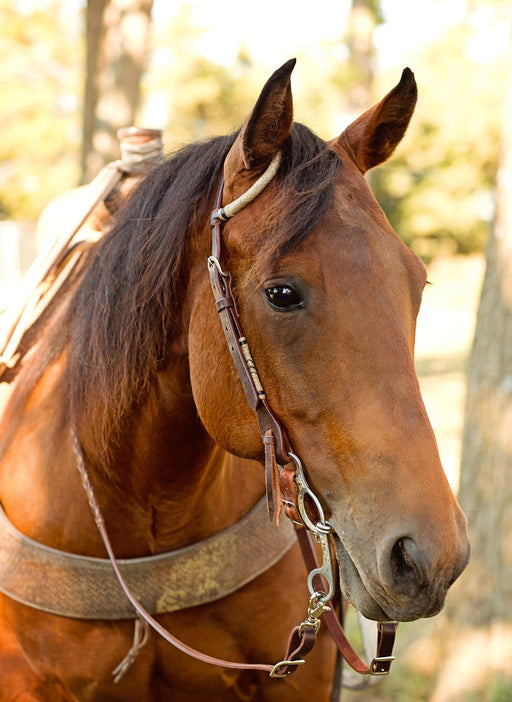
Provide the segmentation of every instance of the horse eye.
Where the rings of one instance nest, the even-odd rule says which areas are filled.
[[[288,311],[302,307],[304,303],[301,297],[293,288],[285,284],[280,285],[275,285],[265,290],[265,293],[270,304],[275,308],[281,311]]]

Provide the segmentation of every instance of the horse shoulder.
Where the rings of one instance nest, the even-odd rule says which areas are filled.
[[[2,661],[0,693],[0,702],[10,702],[14,700],[18,702],[78,702],[76,697],[66,690],[61,681],[54,675],[38,675],[29,663],[20,643],[14,633],[3,619],[0,619],[0,660]]]

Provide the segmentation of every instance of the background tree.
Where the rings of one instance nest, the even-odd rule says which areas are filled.
[[[0,84],[3,90],[0,105],[0,219],[34,220],[51,198],[76,184],[79,176],[78,161],[81,135],[79,111],[83,62],[83,37],[74,10],[70,14],[66,5],[59,0],[41,0],[37,3],[18,4],[8,0],[0,0]]]
[[[119,128],[132,125],[135,121],[140,100],[140,83],[147,61],[149,42],[150,18],[153,0],[88,0],[86,12],[86,28],[87,50],[82,149],[81,158],[82,182],[89,182],[105,164],[119,157],[119,146],[116,134]]]
[[[496,185],[496,214],[486,248],[486,266],[473,343],[467,370],[467,391],[462,448],[459,500],[468,517],[472,554],[467,571],[456,584],[447,609],[446,640],[437,686],[431,702],[464,702],[475,699],[498,702],[512,699],[512,549],[512,302],[512,46],[507,61],[508,72],[503,113],[501,149]],[[512,31],[512,15],[508,24]]]
[[[372,92],[375,67],[375,55],[374,36],[376,27],[382,22],[382,15],[379,0],[352,0],[351,7],[348,18],[345,39],[349,54],[347,84],[344,93],[344,99],[350,119],[354,119],[371,105],[374,97]]]
[[[468,385],[461,465],[460,499],[469,517],[473,547],[473,556],[470,568],[474,575],[463,579],[464,589],[452,617],[460,621],[470,619],[476,624],[489,624],[495,620],[512,620],[512,325],[512,49],[508,61],[508,82],[503,119],[501,154],[496,193],[497,204],[496,217],[486,248],[486,269],[478,314],[474,341],[468,367]]]

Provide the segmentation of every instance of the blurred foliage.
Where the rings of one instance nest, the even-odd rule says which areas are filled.
[[[436,698],[435,691],[435,676],[421,671],[411,663],[399,666],[396,661],[389,677],[378,681],[375,685],[362,691],[343,690],[342,702],[423,702]],[[490,675],[468,691],[453,694],[450,698],[450,702],[510,702],[512,698],[512,677],[504,673],[493,671]]]
[[[242,47],[233,63],[227,67],[219,65],[197,50],[208,27],[194,24],[192,2],[181,2],[178,12],[167,25],[155,27],[153,66],[145,77],[144,86],[147,102],[146,112],[150,122],[155,120],[154,113],[158,112],[154,126],[162,126],[162,114],[165,114],[165,145],[171,150],[190,142],[233,131],[239,127],[252,108],[263,85],[269,76],[269,69],[251,57],[249,51]],[[338,126],[344,91],[351,81],[350,67],[340,57],[344,52],[340,42],[325,41],[315,49],[315,53],[300,61],[293,73],[295,113],[296,119],[332,136]]]
[[[460,697],[460,700],[453,702],[510,702],[512,699],[512,676],[499,673],[493,675],[491,679],[485,681],[485,688],[472,691]]]
[[[418,81],[420,94],[417,110],[405,140],[393,158],[369,176],[372,187],[395,229],[427,261],[440,252],[467,253],[481,250],[491,225],[494,209],[494,184],[499,150],[503,75],[500,59],[477,61],[470,55],[480,30],[474,19],[474,11],[469,4],[466,18],[413,57],[412,65]],[[169,26],[162,29],[157,39],[158,57],[152,78],[145,83],[149,95],[158,95],[167,115],[166,146],[173,148],[189,141],[232,130],[237,127],[251,108],[268,73],[242,49],[235,63],[228,68],[219,66],[198,53],[196,46],[206,28],[192,25],[191,5],[182,2],[180,11]],[[298,64],[293,79],[296,118],[311,127],[323,138],[332,138],[354,117],[347,108],[348,89],[355,77],[343,40],[343,27],[340,27],[340,41],[325,42]],[[376,102],[398,81],[402,66],[376,73],[380,77],[373,88]],[[483,4],[491,9],[499,4],[489,0]],[[495,12],[494,22],[500,22],[499,12]]]
[[[251,58],[241,53],[234,65],[228,69],[214,63],[197,51],[197,44],[207,27],[194,26],[191,4],[181,3],[179,10],[169,23],[155,28],[153,67],[145,78],[143,86],[148,103],[146,111],[151,114],[150,119],[156,119],[158,126],[166,124],[164,140],[167,149],[172,150],[189,142],[232,131],[239,125],[239,120],[250,108],[252,85]]]
[[[472,50],[480,28],[472,16],[484,7],[494,12],[498,23],[497,0],[480,0],[476,4],[468,0],[466,19],[408,59],[417,77],[421,96],[410,129],[394,157],[370,175],[370,182],[396,231],[426,260],[440,251],[469,252],[481,249],[491,223],[500,132],[502,78],[499,59],[475,60]],[[0,70],[4,99],[0,105],[0,217],[35,218],[49,199],[77,184],[84,57],[83,27],[77,4],[58,0],[0,0]],[[138,121],[143,126],[164,127],[166,148],[169,152],[186,143],[236,129],[250,110],[270,71],[242,48],[230,66],[219,65],[202,51],[202,40],[208,27],[201,27],[191,3],[183,1],[168,22],[154,22],[152,64],[142,83],[146,106]],[[322,138],[333,138],[353,117],[347,104],[348,89],[354,76],[344,35],[346,28],[340,25],[338,41],[322,41],[300,59],[293,78],[296,119],[313,128]],[[376,70],[374,97],[378,101],[398,80],[403,66]]]
[[[404,141],[395,156],[371,175],[372,187],[391,222],[402,238],[427,260],[439,253],[468,253],[481,250],[490,228],[494,212],[494,189],[499,150],[505,68],[502,61],[476,63],[467,54],[478,30],[465,23],[455,27],[418,57],[418,63],[414,67],[419,87],[418,107]]]
[[[36,3],[14,3],[10,0],[0,0],[0,83],[2,87],[2,98],[0,105],[0,218],[35,219],[49,200],[75,184],[78,177],[78,158],[81,132],[79,126],[79,106],[83,77],[82,37],[77,32],[76,22],[70,22],[64,11],[65,4],[57,0],[41,0]]]

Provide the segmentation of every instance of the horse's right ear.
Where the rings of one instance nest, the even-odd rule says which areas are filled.
[[[297,60],[291,59],[278,69],[269,79],[263,88],[254,109],[244,124],[236,140],[226,158],[224,166],[224,174],[226,187],[232,187],[234,179],[239,175],[245,179],[259,176],[283,145],[291,130],[293,119],[293,104],[290,77]]]
[[[400,82],[377,104],[368,110],[346,128],[344,132],[330,143],[332,148],[342,150],[347,153],[363,173],[386,160],[393,152],[403,137],[413,113],[417,99],[417,88],[413,73],[409,68],[405,68],[402,74]]]

